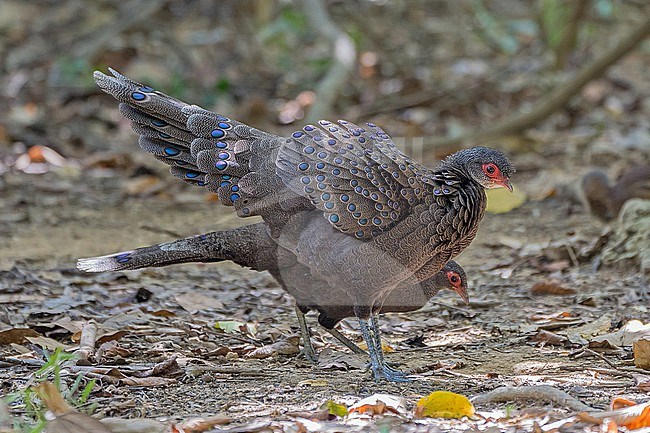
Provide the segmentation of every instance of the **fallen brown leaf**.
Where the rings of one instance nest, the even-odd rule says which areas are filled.
[[[633,342],[634,364],[638,367],[646,370],[650,370],[650,337],[642,339]]]
[[[543,282],[535,284],[530,291],[532,295],[536,296],[547,295],[570,295],[578,293],[575,289],[567,288],[563,287],[556,283],[552,282]]]

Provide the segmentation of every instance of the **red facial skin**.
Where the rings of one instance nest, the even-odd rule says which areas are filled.
[[[511,192],[513,191],[513,188],[508,177],[504,176],[496,165],[492,163],[487,163],[482,165],[482,169],[484,173],[493,183],[496,187],[500,186],[506,188]]]
[[[467,305],[469,302],[469,297],[466,288],[463,284],[462,279],[459,274],[453,271],[448,271],[446,274],[449,281],[454,290],[463,300]]]

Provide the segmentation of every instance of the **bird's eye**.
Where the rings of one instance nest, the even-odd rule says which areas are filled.
[[[499,170],[497,166],[493,163],[483,164],[483,170],[485,174],[489,177],[493,178],[498,176],[499,174]]]
[[[450,277],[450,281],[453,283],[458,283],[460,280],[459,276],[455,274]]]

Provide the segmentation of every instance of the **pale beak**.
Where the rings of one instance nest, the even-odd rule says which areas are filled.
[[[467,306],[469,303],[469,295],[468,295],[466,287],[462,286],[460,287],[454,289],[454,290],[462,299]]]
[[[509,180],[510,179],[504,179],[498,184],[500,185],[507,189],[512,193],[513,191],[513,187]]]

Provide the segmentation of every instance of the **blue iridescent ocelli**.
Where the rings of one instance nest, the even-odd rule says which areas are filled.
[[[322,136],[318,135],[316,136],[315,136],[312,138],[316,141],[320,141],[324,138]]]
[[[358,222],[361,225],[366,225],[368,222],[369,221],[365,218],[361,218],[363,219],[359,219]]]
[[[362,238],[364,236],[364,232],[360,230],[355,233],[355,236],[358,238]]]
[[[198,181],[197,184],[199,186],[204,186],[207,184],[203,181]]]
[[[131,98],[137,101],[141,101],[146,99],[147,98],[146,95],[140,92],[132,92],[131,94]]]
[[[324,205],[326,209],[330,210],[334,208],[334,203],[330,202],[325,202]]]
[[[139,88],[140,91],[148,93],[154,91],[154,89],[148,86],[143,86]]]
[[[301,182],[304,184],[309,184],[311,180],[309,177],[305,176],[301,178]]]
[[[329,139],[328,142],[329,145],[334,145],[336,144],[336,140],[332,139]]]
[[[381,225],[382,222],[380,218],[376,217],[372,219],[372,221],[374,225],[378,226]]]
[[[178,149],[173,147],[166,147],[164,150],[165,154],[169,156],[175,156],[181,153],[182,152]]]
[[[224,169],[228,166],[227,162],[223,161],[219,161],[215,163],[215,167],[220,170],[222,170]]]
[[[250,213],[250,209],[248,208],[242,208],[241,210],[242,214],[247,215],[251,214]]]
[[[225,131],[224,131],[220,129],[215,129],[211,131],[210,135],[214,138],[221,138],[225,136],[226,135]]]
[[[331,197],[330,193],[324,193],[321,195],[321,199],[325,201],[329,200]]]
[[[159,137],[164,139],[171,138],[171,135],[167,134],[163,132],[159,132]]]
[[[292,137],[297,138],[299,138],[303,136],[304,134],[303,132],[297,131],[292,134]]]
[[[331,214],[329,217],[329,221],[333,223],[338,223],[340,219],[338,215],[336,214]]]
[[[327,157],[327,153],[325,152],[320,152],[317,154],[318,158],[325,159]]]
[[[314,147],[308,146],[304,148],[304,153],[309,154],[313,154],[315,151]]]
[[[231,182],[227,181],[223,181],[220,183],[220,187],[229,187],[231,184]]]
[[[309,168],[309,164],[304,162],[298,165],[299,170],[304,171],[308,169]]]
[[[319,175],[316,177],[317,181],[322,182],[325,180],[325,176],[323,175]]]
[[[350,212],[354,212],[356,209],[356,205],[352,203],[350,204],[348,204],[347,208]]]
[[[232,126],[231,124],[224,122],[219,122],[217,126],[222,129],[226,130],[231,128]]]
[[[319,169],[323,169],[325,166],[325,164],[321,162],[317,163],[316,167]]]
[[[154,126],[161,127],[167,126],[168,124],[167,122],[159,119],[154,119],[150,121]]]
[[[223,142],[219,141],[215,143],[215,146],[220,149],[224,149],[227,148],[227,144]]]
[[[345,202],[349,201],[349,196],[347,194],[343,194],[340,196],[340,200],[343,202]]]
[[[366,141],[364,137],[359,137],[358,141],[361,143],[365,143],[365,141]]]
[[[188,171],[185,175],[185,177],[192,179],[197,177],[201,174],[198,172],[192,171]]]
[[[230,189],[231,189],[232,192],[236,192],[240,189],[238,185],[234,184],[236,185],[232,185]]]
[[[240,195],[236,193],[234,193],[230,195],[230,199],[233,203],[234,202],[240,198]]]
[[[224,180],[228,180],[231,179],[231,175],[223,175],[220,177]]]
[[[225,160],[229,158],[230,156],[230,154],[226,152],[220,152],[218,155],[219,159],[221,160]]]
[[[336,168],[332,170],[332,174],[335,175],[340,175],[341,172],[340,169]]]
[[[314,126],[310,125],[306,125],[303,129],[306,131],[312,131],[316,128]]]

